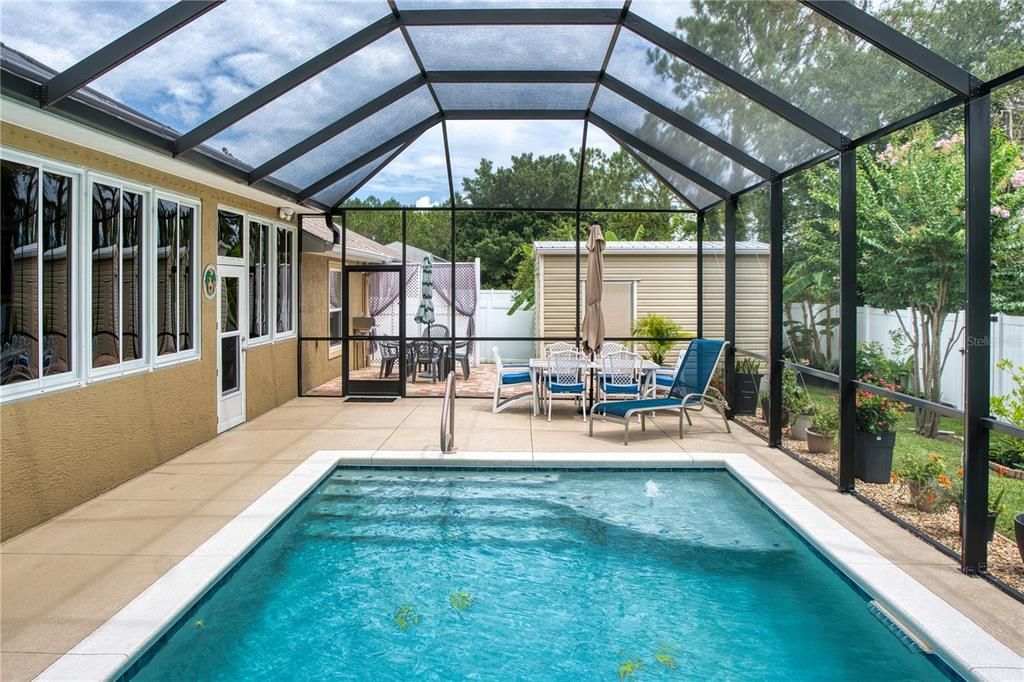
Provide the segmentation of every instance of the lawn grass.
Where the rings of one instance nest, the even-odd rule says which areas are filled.
[[[928,457],[932,453],[937,454],[942,459],[950,473],[954,474],[961,465],[963,448],[961,443],[952,440],[927,438],[914,433],[915,421],[913,409],[908,409],[898,426],[894,458],[894,469],[909,460]],[[989,484],[990,498],[1003,489],[1002,510],[997,519],[997,530],[1011,539],[1014,535],[1014,515],[1024,512],[1024,481],[1001,477],[990,471]],[[836,390],[811,386],[806,388],[813,402],[820,405],[828,405],[837,394]],[[951,432],[961,439],[963,432],[962,421],[946,417],[940,417],[940,430]]]

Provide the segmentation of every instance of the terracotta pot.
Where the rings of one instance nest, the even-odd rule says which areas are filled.
[[[808,451],[811,453],[826,453],[831,452],[834,440],[834,436],[825,436],[817,433],[809,428],[806,432]]]
[[[935,505],[938,501],[938,494],[933,490],[922,490],[921,484],[916,481],[908,481],[908,486],[913,506],[919,510],[928,513],[934,512]]]

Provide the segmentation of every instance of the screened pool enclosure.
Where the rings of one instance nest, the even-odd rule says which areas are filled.
[[[712,327],[702,308],[707,285],[704,243],[724,239],[720,285],[724,290],[723,336],[737,346],[736,240],[756,238],[768,243],[770,329],[764,353],[752,352],[741,343],[729,359],[724,386],[732,396],[736,355],[754,355],[768,368],[769,444],[782,444],[783,367],[834,386],[840,413],[838,488],[854,491],[855,390],[880,394],[963,421],[964,450],[963,571],[985,573],[989,436],[994,431],[1024,438],[1024,430],[989,416],[991,381],[991,94],[1024,76],[1019,48],[998,36],[1020,36],[1022,6],[1012,1],[989,3],[1017,27],[978,44],[978,25],[969,16],[926,32],[895,0],[690,3],[649,0],[552,2],[417,1],[303,2],[300,7],[232,2],[116,3],[115,11],[93,2],[87,11],[107,11],[126,32],[110,42],[95,26],[50,28],[45,20],[18,25],[19,15],[6,17],[2,93],[308,207],[309,217],[325,218],[342,250],[364,207],[351,207],[348,200],[426,133],[439,127],[447,172],[445,200],[433,207],[404,206],[390,212],[402,236],[402,258],[364,268],[391,272],[401,284],[415,215],[445,216],[449,230],[440,260],[470,263],[475,255],[461,237],[460,221],[473,214],[561,213],[574,223],[578,275],[588,222],[619,212],[690,214],[697,248],[694,327],[676,341],[708,335]],[[966,233],[963,409],[860,381],[857,374],[858,238],[857,148],[949,111],[963,116]],[[787,336],[783,273],[787,180],[824,162],[835,167],[839,253],[834,309],[835,366],[824,368],[797,363]],[[452,168],[449,122],[526,120],[540,128],[558,120],[579,124],[574,185],[535,204],[473,205],[459,189]],[[612,206],[584,179],[589,137],[607,135],[676,196],[671,206]],[[508,340],[482,336],[469,324],[448,324],[442,342],[450,345]],[[345,345],[369,340],[347,323],[327,337],[310,336],[299,324],[299,345],[320,339]],[[516,337],[533,342],[579,339],[581,316],[577,293],[574,337]],[[757,226],[744,218],[743,203],[755,199],[761,208]],[[373,342],[405,343],[408,332],[400,327]],[[269,32],[287,38],[258,49],[257,38]],[[451,278],[447,291],[456,292],[456,267],[433,272]],[[768,24],[760,44],[743,29]]]

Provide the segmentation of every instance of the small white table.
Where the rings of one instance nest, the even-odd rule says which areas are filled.
[[[541,377],[544,371],[552,367],[550,360],[545,358],[531,358],[529,364],[533,412],[535,416],[539,414],[539,389]],[[645,384],[650,385],[655,379],[656,370],[664,368],[649,359],[643,359],[641,368],[645,375]],[[588,370],[597,370],[601,369],[601,362],[585,360],[579,363],[580,368]],[[642,396],[646,388],[640,392]]]

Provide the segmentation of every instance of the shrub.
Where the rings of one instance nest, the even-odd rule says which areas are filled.
[[[902,389],[902,383],[909,373],[908,359],[892,359],[886,354],[882,345],[878,342],[858,343],[857,353],[856,374],[860,376],[871,375],[896,386],[898,391]]]
[[[743,374],[756,375],[761,374],[761,363],[756,359],[748,357],[744,357],[735,362],[735,372],[738,374]]]
[[[815,406],[806,390],[798,381],[795,371],[787,368],[783,374],[783,408],[790,416],[803,415],[813,415]]]
[[[990,401],[992,416],[1017,426],[1024,427],[1024,365],[1016,365],[1009,360],[1004,359],[995,365],[1000,369],[1010,372],[1014,386],[1008,394],[1000,396],[992,396]],[[990,458],[1005,466],[1024,469],[1024,440],[1006,434],[994,433],[991,438]]]

